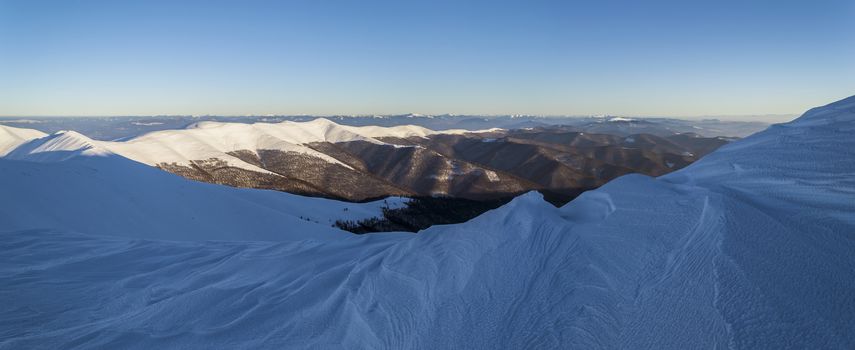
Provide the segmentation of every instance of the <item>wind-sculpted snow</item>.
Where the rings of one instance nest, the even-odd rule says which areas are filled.
[[[789,348],[850,349],[855,345],[855,162],[855,97],[812,111],[793,123],[777,126],[725,147],[687,168],[658,179],[637,175],[624,176],[557,209],[532,192],[464,224],[433,227],[416,235],[388,234],[278,243],[250,242],[176,242],[103,238],[54,230],[6,230],[0,239],[0,294],[6,307],[0,311],[0,344],[7,348],[166,348],[285,348],[492,349],[549,348],[602,349]]]

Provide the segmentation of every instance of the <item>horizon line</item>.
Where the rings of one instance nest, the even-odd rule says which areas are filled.
[[[402,116],[425,117],[523,117],[546,118],[585,118],[608,117],[654,118],[673,119],[706,119],[752,117],[795,117],[804,113],[775,113],[753,114],[712,114],[690,115],[647,115],[598,113],[594,114],[531,114],[519,113],[489,114],[467,113],[463,114],[449,113],[430,114],[422,113],[358,114],[306,114],[302,113],[288,114],[95,114],[89,115],[85,114],[63,115],[0,115],[0,119],[19,118],[174,118],[189,117],[193,118],[208,117],[238,118],[243,117],[313,117],[317,118],[340,117],[366,118],[377,117],[398,117]]]

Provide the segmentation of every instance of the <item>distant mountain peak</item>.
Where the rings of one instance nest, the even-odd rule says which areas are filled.
[[[92,139],[75,131],[63,130],[42,138],[34,139],[28,142],[22,144],[7,154],[6,157],[12,159],[36,161],[59,161],[80,155],[95,156],[102,156],[112,154],[108,149],[100,146],[100,142]]]
[[[5,155],[20,145],[31,140],[48,136],[46,133],[31,129],[18,128],[2,125],[0,125],[0,157]]]

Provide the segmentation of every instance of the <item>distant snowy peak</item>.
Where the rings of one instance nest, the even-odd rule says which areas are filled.
[[[636,120],[632,118],[620,117],[613,117],[607,120],[610,122],[632,122]]]
[[[379,144],[387,144],[377,139],[385,137],[403,138],[416,137],[426,137],[438,134],[458,134],[501,131],[504,129],[496,128],[481,130],[474,130],[454,129],[437,131],[416,125],[403,125],[387,127],[379,126],[354,126],[342,125],[325,118],[317,118],[310,121],[301,122],[287,121],[276,123],[258,123],[248,124],[204,121],[192,124],[185,130],[209,130],[211,136],[222,138],[228,135],[249,135],[266,134],[272,136],[282,141],[294,144],[306,144],[316,142],[328,142],[335,143],[357,141],[364,141]],[[139,136],[140,138],[157,136],[164,131]]]
[[[18,128],[0,125],[0,157],[5,155],[20,145],[29,141],[47,136],[47,134],[37,130]]]
[[[251,124],[220,122],[212,122],[208,121],[191,124],[184,130],[202,133],[202,129],[210,136],[218,138],[231,137],[241,137],[245,139],[253,139],[260,135],[268,135],[280,141],[296,144],[306,144],[316,142],[330,142],[334,143],[356,141],[364,141],[379,144],[384,143],[374,138],[390,136],[394,137],[425,136],[433,131],[421,127],[413,126],[381,127],[372,126],[356,127],[341,125],[325,118],[318,118],[310,121],[302,122],[287,121],[276,123],[255,123]],[[157,136],[163,132],[155,132],[138,137],[142,138],[149,138]]]
[[[84,135],[74,131],[60,131],[53,134],[43,137],[31,140],[22,144],[9,152],[5,157],[11,159],[35,161],[61,161],[73,157],[81,155],[92,156],[100,156],[112,154],[107,148],[101,147],[101,142],[93,140]]]
[[[239,159],[229,153],[239,151],[275,150],[285,152],[294,152],[310,155],[331,163],[349,167],[334,158],[303,145],[315,139],[324,131],[315,128],[311,130],[276,127],[280,124],[257,123],[253,124],[234,123],[200,122],[186,129],[157,131],[123,142],[112,143],[110,147],[118,153],[135,160],[152,165],[171,163],[186,165],[193,161],[213,159],[219,159],[233,166],[257,172],[268,173],[268,171]]]

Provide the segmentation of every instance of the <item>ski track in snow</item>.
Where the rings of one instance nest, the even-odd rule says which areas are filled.
[[[7,307],[0,310],[0,348],[209,348],[214,347],[439,349],[443,348],[506,349],[573,348],[579,349],[796,348],[849,349],[855,347],[855,182],[855,97],[807,112],[803,117],[725,146],[684,169],[656,179],[627,174],[556,209],[532,192],[464,224],[432,227],[416,235],[390,233],[325,240],[302,239],[289,242],[170,241],[101,237],[58,230],[4,230],[0,237],[0,296]]]

